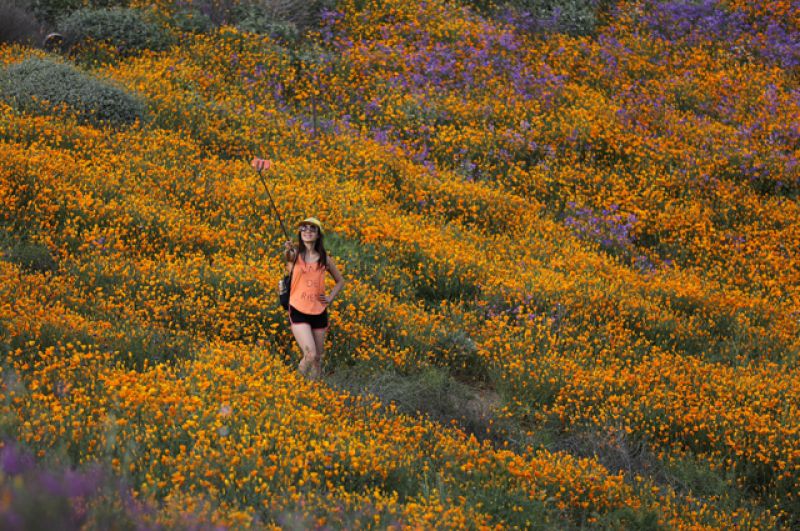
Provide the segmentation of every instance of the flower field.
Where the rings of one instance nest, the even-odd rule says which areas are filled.
[[[519,11],[487,13],[481,2],[374,0],[340,0],[297,42],[224,24],[203,33],[178,28],[178,3],[131,1],[175,35],[167,49],[124,53],[105,42],[81,42],[62,56],[20,44],[0,44],[0,380],[0,527],[25,529],[69,522],[76,528],[537,528],[794,528],[800,522],[800,7],[787,1],[605,2],[591,35],[531,31]],[[324,222],[326,247],[349,282],[333,305],[323,380],[307,381],[295,370],[300,355],[276,296],[283,234],[250,161],[255,155],[274,161],[265,177],[288,225],[313,214]],[[68,99],[2,97],[19,65],[49,69],[55,64],[73,67],[64,74],[121,90],[134,118],[112,113],[106,121]],[[463,387],[471,398],[455,415],[435,419],[433,405],[390,399],[381,382],[409,382],[424,374],[445,375],[443,402]]]

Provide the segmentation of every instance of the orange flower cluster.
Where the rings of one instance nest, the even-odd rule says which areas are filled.
[[[120,363],[119,353],[58,337],[50,347],[31,339],[8,353],[3,372],[3,418],[15,418],[17,438],[44,453],[50,448],[63,447],[77,464],[103,459],[134,484],[138,496],[168,501],[182,500],[188,513],[200,511],[213,521],[232,526],[294,518],[309,525],[445,525],[455,527],[501,524],[496,515],[483,512],[473,496],[512,496],[507,508],[525,525],[533,525],[531,518],[554,518],[564,510],[578,520],[593,521],[595,513],[641,504],[619,476],[611,475],[595,462],[541,452],[526,458],[509,451],[499,451],[424,420],[405,417],[371,399],[351,396],[306,381],[265,350],[235,343],[209,342],[196,357],[171,364],[147,364],[136,372]],[[54,301],[65,294],[41,275],[20,279],[15,267],[2,263],[3,290],[20,291],[23,281],[28,286],[13,308],[4,307],[2,316],[12,338],[44,336],[32,327],[62,326],[67,334],[82,329],[101,336],[105,328],[75,315]],[[177,515],[167,510],[160,518],[168,522]],[[35,313],[47,305],[47,318]],[[204,499],[214,500],[212,508],[204,507]]]

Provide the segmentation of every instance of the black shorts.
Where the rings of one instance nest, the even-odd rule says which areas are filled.
[[[328,314],[327,309],[321,314],[316,315],[303,313],[290,306],[289,309],[289,320],[292,325],[304,323],[309,324],[312,329],[323,329],[328,328]]]

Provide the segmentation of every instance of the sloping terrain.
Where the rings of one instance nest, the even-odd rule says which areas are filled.
[[[511,12],[502,18],[455,2],[341,1],[297,42],[223,25],[203,33],[177,30],[174,4],[146,4],[176,39],[168,48],[127,54],[105,43],[81,43],[63,58],[21,45],[0,46],[0,95],[32,69],[68,64],[90,81],[123,90],[104,120],[65,99],[60,106],[16,95],[0,101],[0,221],[4,259],[0,263],[0,347],[3,353],[0,419],[6,464],[0,486],[24,519],[46,471],[79,469],[96,488],[58,491],[85,526],[103,527],[103,519],[165,526],[570,528],[575,527],[793,527],[800,517],[800,206],[800,123],[800,12],[786,2],[620,2],[607,9],[591,35],[533,32]],[[265,177],[288,224],[315,214],[326,226],[325,244],[349,282],[334,306],[323,381],[307,382],[295,370],[298,354],[276,295],[283,235],[250,161],[255,155],[275,162]],[[102,480],[86,471],[99,465]]]

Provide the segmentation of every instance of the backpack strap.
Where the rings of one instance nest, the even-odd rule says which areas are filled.
[[[296,264],[299,254],[299,250],[295,249],[294,251],[295,255],[294,260],[293,258],[291,269],[290,267],[289,275],[291,275]]]

